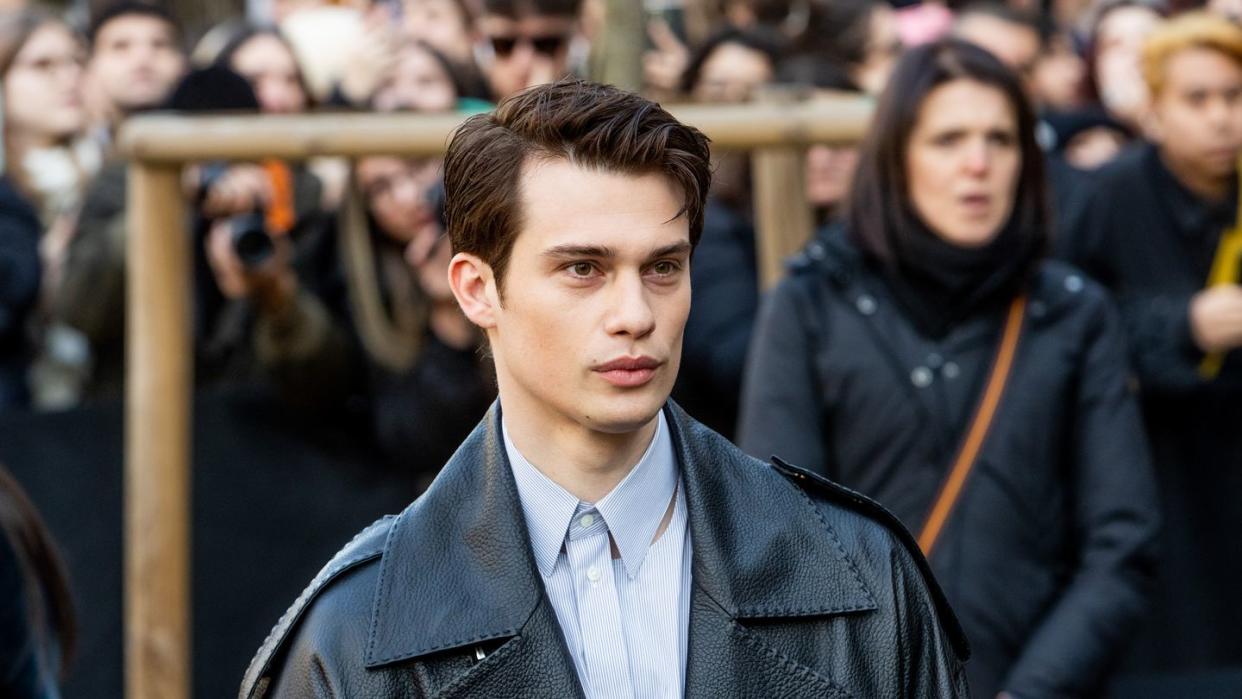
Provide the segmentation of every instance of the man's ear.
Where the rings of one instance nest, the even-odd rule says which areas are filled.
[[[456,300],[465,316],[472,322],[486,331],[496,326],[495,312],[498,301],[492,269],[488,264],[475,255],[459,251],[450,261],[448,272],[449,283]]]

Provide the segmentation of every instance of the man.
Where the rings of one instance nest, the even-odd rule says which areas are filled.
[[[528,87],[547,83],[566,77],[571,71],[571,45],[579,36],[579,14],[583,0],[482,0],[482,12],[474,19],[477,37],[476,54],[494,98],[505,99]]]
[[[1165,509],[1166,534],[1160,570],[1162,581],[1150,627],[1153,632],[1141,666],[1150,671],[1242,664],[1242,611],[1236,603],[1236,581],[1242,574],[1242,550],[1233,539],[1242,524],[1242,431],[1237,428],[1242,399],[1242,313],[1242,288],[1239,283],[1239,248],[1231,247],[1238,221],[1238,158],[1242,148],[1242,28],[1204,13],[1189,13],[1167,23],[1150,37],[1144,51],[1144,75],[1152,95],[1151,142],[1107,165],[1070,230],[1059,242],[1060,253],[1081,265],[1117,294],[1128,329]]]
[[[96,115],[113,129],[123,118],[136,112],[161,105],[186,70],[186,59],[181,46],[181,30],[172,15],[160,7],[144,3],[124,1],[107,7],[95,18],[90,31],[91,51],[87,67],[87,83]]]
[[[961,662],[968,652],[961,631],[905,531],[877,505],[793,466],[755,462],[666,400],[676,375],[690,296],[687,267],[699,235],[710,176],[706,138],[646,99],[603,85],[561,82],[525,91],[488,115],[473,116],[453,137],[445,162],[448,230],[454,250],[448,281],[465,315],[485,332],[495,363],[500,399],[424,494],[399,516],[378,521],[339,553],[280,622],[247,671],[241,697],[384,696],[604,697],[609,696],[956,696],[966,693]]]

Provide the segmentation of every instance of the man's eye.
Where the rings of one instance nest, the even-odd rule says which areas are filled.
[[[568,269],[574,276],[581,277],[590,277],[594,271],[594,264],[587,262],[578,262],[569,266]]]
[[[651,268],[654,273],[660,276],[669,276],[675,274],[679,269],[679,265],[672,261],[665,260],[654,263]]]

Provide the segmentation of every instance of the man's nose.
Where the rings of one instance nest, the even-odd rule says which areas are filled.
[[[648,291],[642,281],[640,272],[620,274],[611,291],[610,307],[605,330],[612,335],[627,335],[633,338],[640,338],[646,336],[654,329],[655,319],[654,313],[649,301]]]

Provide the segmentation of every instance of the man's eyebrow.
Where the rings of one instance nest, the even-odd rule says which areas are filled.
[[[605,246],[565,244],[549,248],[542,253],[544,257],[563,259],[592,258],[612,258],[616,256],[616,252],[611,248]]]
[[[674,244],[662,247],[654,251],[650,254],[649,259],[679,255],[691,252],[692,246],[689,241],[684,240]]]
[[[607,246],[567,244],[551,247],[543,252],[543,256],[558,259],[579,259],[584,258],[611,259],[617,256],[616,250]],[[676,243],[661,247],[648,254],[647,259],[653,259],[687,253],[693,248],[688,241],[683,240]]]

